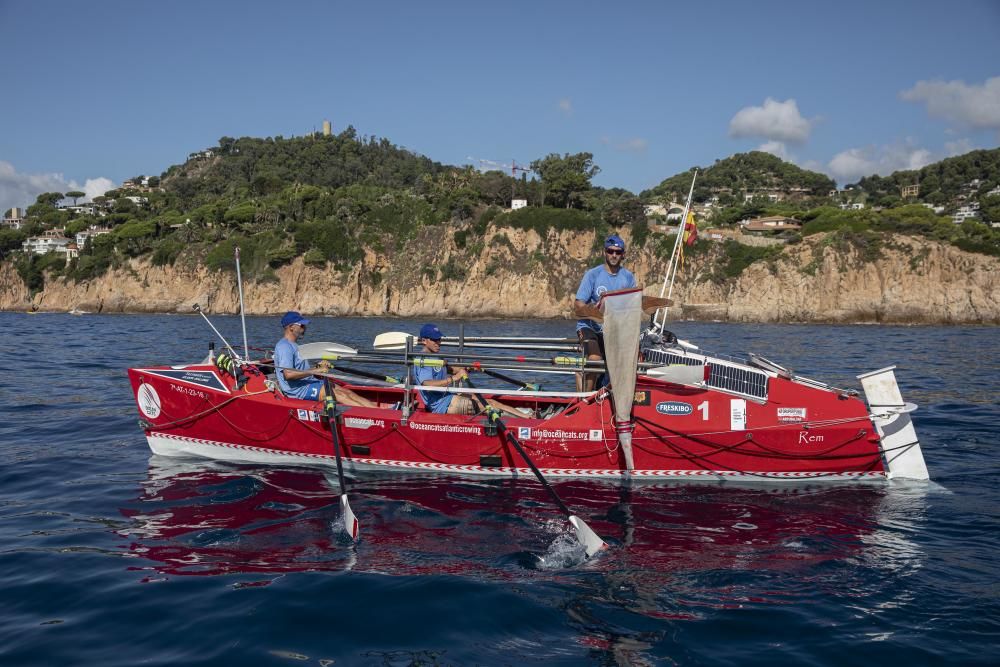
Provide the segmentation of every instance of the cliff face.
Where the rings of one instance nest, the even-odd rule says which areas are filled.
[[[543,237],[532,231],[491,228],[476,247],[456,248],[451,232],[429,227],[407,243],[406,251],[390,257],[368,251],[362,263],[345,272],[306,266],[300,259],[276,271],[278,281],[244,283],[244,296],[248,314],[275,314],[294,308],[310,314],[426,317],[568,317],[576,287],[585,269],[600,262],[593,232],[550,232]],[[786,249],[776,261],[754,263],[737,278],[721,284],[704,279],[711,258],[688,259],[675,285],[672,317],[752,322],[1000,323],[1000,260],[922,239],[897,236],[876,261],[863,262],[855,249],[833,249],[818,234]],[[93,281],[78,283],[48,278],[44,290],[32,297],[10,264],[0,264],[0,309],[81,310],[92,312],[189,312],[195,302],[211,313],[237,313],[240,300],[233,275],[188,265],[157,267],[140,258]],[[658,295],[667,261],[648,249],[631,249],[626,263],[649,293]],[[451,278],[442,280],[440,268],[452,265]]]

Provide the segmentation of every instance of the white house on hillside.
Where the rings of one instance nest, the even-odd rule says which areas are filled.
[[[22,250],[27,253],[32,253],[36,255],[43,255],[56,250],[65,249],[72,241],[64,236],[64,230],[60,229],[45,230],[42,235],[30,237],[22,243]]]

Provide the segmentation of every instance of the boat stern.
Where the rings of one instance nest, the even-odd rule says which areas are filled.
[[[916,409],[916,405],[904,403],[894,373],[895,365],[857,376],[861,382],[865,393],[872,419],[881,439],[881,448],[887,471],[887,477],[923,480],[929,479],[929,475],[918,438],[909,413]]]

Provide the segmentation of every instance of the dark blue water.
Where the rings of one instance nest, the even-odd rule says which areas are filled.
[[[664,485],[625,489],[597,481],[558,484],[563,497],[614,549],[583,563],[561,515],[531,480],[483,482],[448,478],[371,477],[352,481],[350,497],[364,536],[356,547],[342,538],[335,477],[318,470],[227,465],[152,457],[145,442],[125,374],[127,366],[198,360],[214,335],[200,318],[188,316],[0,315],[4,344],[0,378],[0,665],[357,665],[962,664],[992,663],[1000,640],[1000,497],[996,449],[1000,432],[1000,336],[995,328],[955,328],[680,324],[676,332],[718,352],[758,352],[811,377],[854,388],[854,375],[895,363],[905,399],[921,405],[913,417],[934,483],[867,487],[805,486]],[[364,346],[381,330],[416,330],[418,321],[316,319],[306,340],[331,340]],[[570,322],[474,322],[466,331],[566,335]],[[271,345],[281,334],[275,318],[248,319],[251,344]],[[238,318],[218,318],[214,322],[235,345],[240,338]]]

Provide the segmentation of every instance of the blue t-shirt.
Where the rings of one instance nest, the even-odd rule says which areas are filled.
[[[446,414],[451,402],[455,395],[447,392],[419,389],[420,393],[431,412],[439,414]],[[432,368],[434,367],[414,366],[414,373],[415,381],[418,385],[430,380],[438,380],[445,379],[448,375],[448,371],[445,367]]]
[[[299,370],[308,370],[308,363],[300,357],[297,345],[283,338],[275,345],[274,354],[274,361],[276,368],[276,376],[279,386],[284,394],[292,397],[305,398],[311,387],[318,383],[322,384],[322,380],[315,378],[305,378],[289,381],[285,379],[282,368],[289,368]]]
[[[589,305],[596,305],[600,298],[607,292],[637,287],[635,277],[629,270],[622,267],[615,275],[607,272],[606,265],[602,264],[589,270],[585,274],[577,291],[575,298]],[[600,324],[588,319],[580,319],[577,324],[577,331],[586,328],[591,329],[601,334],[603,330]]]

